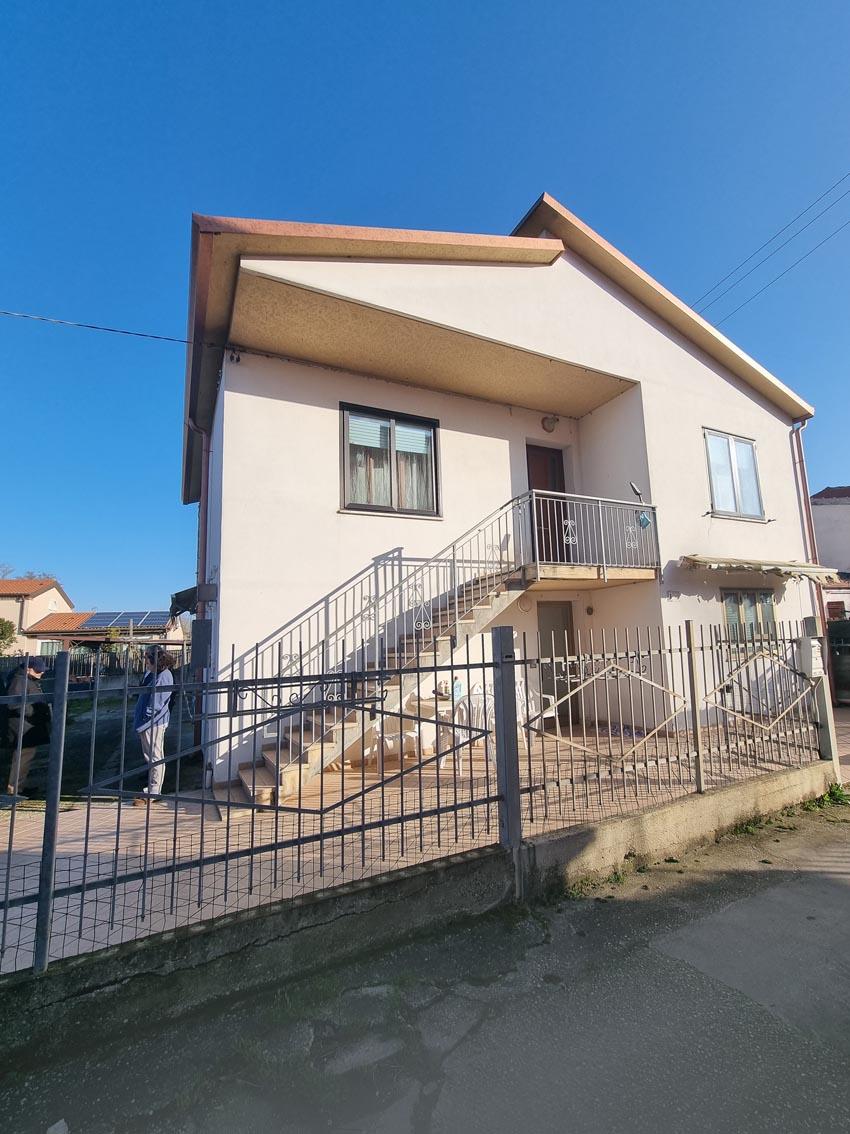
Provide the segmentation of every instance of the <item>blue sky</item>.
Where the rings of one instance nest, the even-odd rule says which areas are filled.
[[[142,6],[29,1],[0,13],[0,119],[4,148],[0,187],[0,307],[179,336],[185,333],[190,213],[198,212],[401,227],[508,232],[542,191],[549,191],[684,299],[694,300],[850,168],[850,7],[844,0],[633,3],[393,2],[151,3]],[[5,504],[0,532],[0,559],[18,570],[56,571],[79,608],[162,607],[172,591],[193,583],[196,510],[179,504],[184,349],[178,346],[0,319]],[[722,326],[723,330],[821,411],[805,435],[812,488],[850,481],[846,436],[850,226]],[[850,216],[850,196],[708,312],[722,316]]]

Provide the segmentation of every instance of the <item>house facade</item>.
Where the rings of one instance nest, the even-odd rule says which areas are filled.
[[[43,639],[38,636],[32,637],[27,635],[28,629],[50,615],[70,615],[74,609],[73,604],[56,579],[46,578],[18,578],[0,579],[0,618],[11,621],[16,629],[16,636],[7,652],[11,654],[19,654],[29,652],[40,653]]]
[[[819,557],[824,563],[836,568],[840,576],[823,586],[823,599],[826,616],[830,621],[850,619],[850,486],[826,487],[811,497],[812,512]]]
[[[815,563],[800,433],[811,407],[560,205],[544,195],[510,236],[415,232],[194,217],[187,365],[184,501],[200,505],[198,579],[214,597],[197,610],[210,629],[209,675],[224,676],[242,659],[265,655],[269,674],[293,664],[330,667],[391,648],[397,661],[413,627],[430,626],[441,609],[453,638],[461,615],[478,630],[508,623],[545,653],[627,627],[677,628],[686,620],[754,627],[815,614],[822,571]]]

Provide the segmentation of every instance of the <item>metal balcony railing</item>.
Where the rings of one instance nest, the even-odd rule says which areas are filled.
[[[655,508],[636,501],[630,502],[549,492],[533,491],[534,547],[535,561],[542,565],[570,565],[609,568],[659,568],[659,556]]]

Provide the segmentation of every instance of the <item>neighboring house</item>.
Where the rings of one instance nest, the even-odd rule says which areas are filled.
[[[177,644],[184,642],[183,625],[167,611],[89,612],[47,615],[26,630],[26,637],[30,642],[38,641],[41,654],[52,654],[58,650],[81,646],[97,647],[114,642],[167,642]]]
[[[45,617],[52,614],[64,615],[73,612],[73,604],[57,580],[50,578],[0,578],[0,618],[11,621],[16,628],[17,636],[7,651],[11,655],[31,650],[35,653],[40,652],[40,639],[27,636],[28,629]]]
[[[811,497],[812,511],[817,547],[822,562],[836,568],[840,577],[822,588],[825,611],[829,620],[850,618],[850,486],[826,487]]]
[[[448,633],[509,623],[550,654],[628,627],[679,628],[685,619],[755,627],[814,614],[817,582],[830,575],[812,563],[799,426],[814,414],[807,403],[553,199],[544,195],[509,237],[193,217],[183,501],[200,504],[198,582],[217,597],[198,606],[210,626],[210,676],[226,676],[262,652],[266,673],[350,665],[365,653],[405,661],[410,626]],[[235,774],[219,753],[216,778]]]

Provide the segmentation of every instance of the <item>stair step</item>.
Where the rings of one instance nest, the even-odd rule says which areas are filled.
[[[256,802],[264,804],[271,804],[275,802],[277,791],[275,776],[265,765],[259,765],[240,768],[239,779],[246,794]]]
[[[282,776],[286,769],[301,763],[301,755],[306,752],[306,748],[292,753],[282,749],[281,753],[279,767],[279,771]],[[264,747],[263,754],[264,765],[274,777],[278,772],[278,765],[276,748],[271,749]],[[248,772],[250,777],[250,768]]]
[[[221,821],[231,823],[250,820],[252,812],[246,805],[252,802],[250,796],[244,789],[240,781],[234,781],[230,783],[220,783],[213,786],[213,797],[217,805]]]

